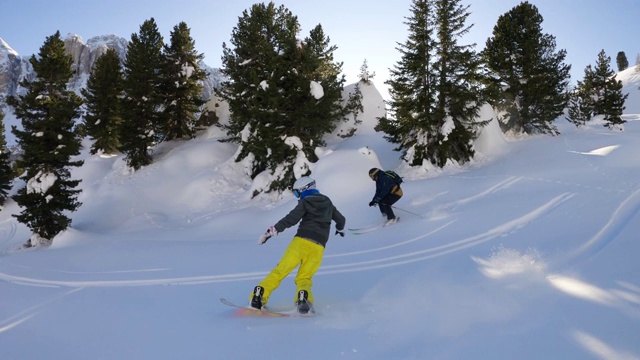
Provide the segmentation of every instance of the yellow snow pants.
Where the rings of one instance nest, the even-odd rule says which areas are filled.
[[[296,290],[296,296],[293,302],[297,301],[297,295],[301,289],[308,291],[308,299],[312,304],[314,300],[311,290],[312,284],[312,278],[321,265],[324,251],[324,247],[312,241],[296,236],[295,236],[287,248],[278,264],[270,273],[259,285],[264,288],[263,299],[263,305],[267,303],[271,293],[279,286],[282,280],[286,277],[298,266],[300,266],[295,278]]]

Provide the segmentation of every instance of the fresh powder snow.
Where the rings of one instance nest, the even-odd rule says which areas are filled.
[[[354,137],[327,136],[327,147],[316,149],[320,161],[309,165],[320,192],[328,195],[347,218],[347,227],[362,227],[381,221],[379,210],[367,206],[375,190],[367,174],[370,167],[394,170],[404,177],[404,197],[395,204],[399,223],[360,235],[331,236],[313,286],[317,316],[313,318],[240,317],[218,300],[223,297],[237,303],[247,303],[252,288],[275,266],[296,231],[292,227],[258,246],[258,237],[297,204],[291,193],[252,195],[265,188],[271,176],[264,174],[251,181],[246,174],[246,162],[235,163],[236,145],[218,142],[225,135],[215,126],[198,134],[196,140],[165,143],[154,149],[154,163],[135,172],[127,170],[122,156],[89,156],[89,141],[85,141],[84,166],[73,169],[72,178],[82,179],[79,200],[84,204],[71,215],[72,227],[54,239],[48,248],[20,249],[32,233],[12,216],[20,211],[11,199],[0,213],[0,359],[95,359],[325,359],[640,359],[640,241],[640,107],[638,75],[631,68],[618,75],[629,95],[623,131],[610,131],[597,121],[579,129],[559,117],[560,136],[537,135],[516,139],[504,138],[494,120],[474,143],[478,154],[470,164],[412,168],[402,164],[396,151],[373,129],[384,105],[374,86],[361,84],[365,111]],[[269,305],[276,309],[292,309],[296,289],[291,276],[272,295]],[[482,108],[481,121],[496,117],[489,107]],[[26,184],[18,179],[11,194]],[[312,84],[311,91],[317,97],[321,90]]]

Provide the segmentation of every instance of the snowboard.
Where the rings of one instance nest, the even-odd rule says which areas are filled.
[[[314,317],[316,312],[310,312],[306,314],[301,314],[296,311],[298,310],[294,308],[290,310],[284,311],[276,311],[268,309],[257,309],[246,306],[236,304],[224,298],[220,298],[220,301],[224,304],[228,306],[236,308],[235,315],[242,316],[267,317]]]

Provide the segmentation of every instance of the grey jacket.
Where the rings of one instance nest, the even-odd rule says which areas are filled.
[[[326,195],[317,193],[306,196],[298,201],[297,206],[278,222],[274,226],[279,233],[290,227],[300,222],[296,235],[297,236],[310,240],[319,244],[325,246],[329,238],[331,223],[332,220],[336,222],[336,230],[343,230],[347,219],[339,212]]]

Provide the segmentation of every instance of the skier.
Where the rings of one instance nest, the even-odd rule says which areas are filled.
[[[391,171],[383,171],[378,168],[371,168],[369,171],[369,176],[376,184],[376,191],[372,200],[369,204],[370,207],[378,205],[385,221],[384,225],[387,226],[393,224],[398,221],[398,219],[393,212],[392,205],[398,201],[403,196],[403,192],[400,186],[402,179],[399,175]]]
[[[293,194],[299,199],[296,207],[274,225],[269,227],[266,233],[259,238],[259,244],[263,244],[271,237],[300,222],[297,232],[290,243],[277,266],[255,287],[250,297],[250,306],[257,309],[261,309],[266,306],[271,293],[279,286],[281,282],[294,268],[299,267],[295,280],[297,289],[295,302],[299,313],[304,314],[313,312],[312,277],[318,269],[322,260],[325,246],[328,241],[332,219],[336,224],[335,234],[344,237],[345,218],[336,208],[328,197],[317,190],[315,180],[306,176],[298,179],[293,186]]]

